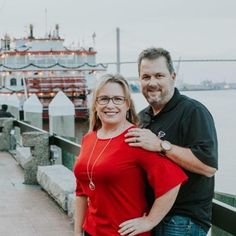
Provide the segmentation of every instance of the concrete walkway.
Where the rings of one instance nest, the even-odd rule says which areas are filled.
[[[4,152],[0,152],[0,236],[73,236],[73,227],[69,218],[49,196],[38,185],[27,185],[23,184],[23,170],[9,153]]]

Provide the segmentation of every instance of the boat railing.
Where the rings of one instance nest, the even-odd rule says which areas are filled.
[[[236,208],[220,201],[213,198],[212,224],[213,226],[213,232],[215,228],[222,230],[227,233],[232,235],[236,235]],[[65,151],[70,153],[74,156],[78,155],[80,151],[80,145],[74,142],[62,137],[58,136],[54,134],[49,134],[48,132],[49,136],[49,145],[55,145]],[[47,133],[47,131],[42,130],[33,126],[22,121],[15,120],[13,124],[15,128],[16,127],[20,128],[20,133],[33,131],[37,131]]]

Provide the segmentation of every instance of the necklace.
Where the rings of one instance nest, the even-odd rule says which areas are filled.
[[[86,167],[87,173],[87,177],[88,175],[89,182],[88,187],[89,185],[90,190],[95,190],[95,185],[93,181],[93,171],[95,166],[97,162],[98,161],[105,150],[110,143],[112,139],[112,138],[109,139],[107,143],[102,150],[98,155],[94,162],[93,163],[91,167],[91,169],[89,172],[89,168],[91,161],[91,159],[95,149],[96,145],[98,141],[98,138],[96,138],[96,140],[90,155],[87,163],[87,169]]]

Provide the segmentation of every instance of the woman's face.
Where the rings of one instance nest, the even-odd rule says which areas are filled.
[[[128,102],[125,96],[124,90],[123,89],[120,84],[111,82],[109,82],[101,88],[97,95],[97,100],[95,106],[97,113],[97,114],[100,119],[102,123],[102,125],[123,125],[126,119],[126,115],[129,108]]]

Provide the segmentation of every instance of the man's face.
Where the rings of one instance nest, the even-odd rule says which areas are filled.
[[[173,95],[174,91],[175,73],[170,74],[170,73],[167,67],[166,60],[164,57],[160,57],[157,59],[151,60],[147,59],[143,59],[141,62],[140,67],[140,76],[141,86],[142,92],[145,97],[154,110],[155,113],[159,112],[171,98]]]

